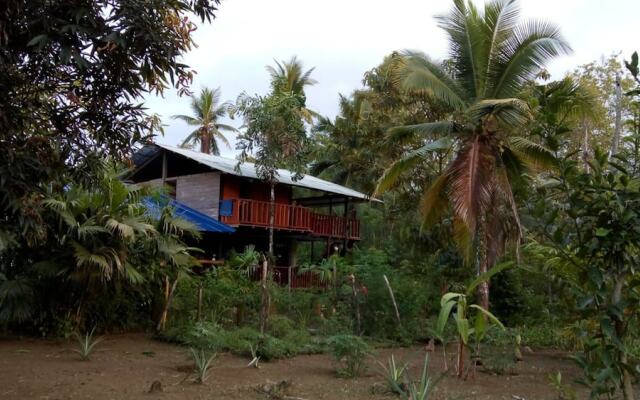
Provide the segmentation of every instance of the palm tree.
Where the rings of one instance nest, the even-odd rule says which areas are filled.
[[[526,83],[531,82],[549,59],[572,51],[555,26],[543,21],[519,22],[519,9],[516,0],[493,0],[486,3],[482,11],[466,0],[454,0],[454,6],[448,14],[438,17],[439,24],[449,36],[450,58],[447,63],[437,64],[422,53],[407,51],[397,58],[396,82],[402,89],[434,97],[451,107],[453,117],[446,121],[433,122],[392,129],[389,135],[426,134],[442,134],[443,138],[408,153],[390,167],[378,183],[377,193],[388,189],[402,171],[417,166],[427,153],[456,146],[457,153],[442,175],[435,179],[423,196],[421,206],[425,224],[431,224],[439,220],[450,205],[452,209],[454,236],[467,262],[476,264],[478,274],[485,273],[503,252],[508,242],[518,243],[521,238],[521,228],[512,187],[523,175],[526,166],[554,161],[552,154],[543,147],[517,135],[530,117],[529,105],[519,96]],[[488,310],[489,286],[486,282],[478,287],[480,305]]]
[[[316,85],[317,81],[310,76],[315,69],[315,66],[305,71],[303,63],[295,55],[288,61],[280,61],[274,60],[276,67],[269,65],[265,67],[271,76],[271,85],[274,92],[289,92],[296,95],[305,96],[305,87]],[[302,116],[307,123],[311,123],[313,117],[318,116],[315,112],[305,107],[301,109]]]
[[[181,145],[183,147],[189,147],[200,142],[201,152],[209,154],[219,155],[220,151],[217,140],[222,141],[226,146],[230,148],[229,142],[221,131],[225,131],[236,132],[235,128],[229,125],[219,123],[218,119],[227,113],[229,106],[228,102],[220,103],[221,99],[221,93],[220,88],[213,89],[203,88],[198,97],[192,96],[191,107],[193,115],[175,115],[171,118],[185,121],[188,125],[198,127],[187,136]]]
[[[313,157],[314,161],[310,167],[310,173],[315,176],[323,177],[339,184],[357,188],[370,193],[373,189],[369,183],[375,181],[376,168],[372,167],[380,157],[372,149],[373,143],[367,143],[370,138],[367,134],[366,128],[362,127],[364,102],[361,96],[347,97],[340,95],[340,113],[333,121],[326,117],[319,117],[317,122],[313,128],[313,137],[315,144]]]

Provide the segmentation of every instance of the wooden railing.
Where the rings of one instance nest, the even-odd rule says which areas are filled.
[[[274,228],[284,230],[307,232],[316,236],[355,240],[360,239],[360,224],[357,219],[326,215],[315,213],[308,208],[301,206],[275,203]],[[221,221],[230,225],[243,225],[263,227],[269,227],[269,212],[270,206],[269,202],[246,199],[232,199],[232,210],[231,215],[220,217]]]

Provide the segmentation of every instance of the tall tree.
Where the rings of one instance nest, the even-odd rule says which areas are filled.
[[[520,242],[521,231],[517,207],[512,192],[512,184],[520,178],[527,163],[552,162],[552,153],[517,134],[531,116],[529,106],[519,95],[525,84],[532,80],[549,59],[571,51],[556,27],[549,23],[535,20],[518,23],[520,12],[516,0],[494,0],[486,3],[482,11],[469,1],[454,0],[454,6],[448,14],[438,17],[439,24],[448,34],[451,59],[440,65],[421,53],[408,51],[398,58],[396,81],[403,90],[427,93],[435,97],[454,109],[454,116],[448,120],[407,126],[392,130],[391,135],[421,134],[438,132],[452,138],[455,142],[443,140],[426,145],[405,155],[389,168],[379,182],[378,192],[384,191],[394,183],[400,171],[414,165],[428,153],[448,148],[454,143],[457,149],[456,155],[443,174],[438,177],[424,194],[421,204],[425,224],[431,224],[440,219],[450,204],[453,211],[453,228],[455,239],[467,261],[475,263],[479,275],[486,272],[496,261],[509,241]],[[480,305],[487,310],[489,305],[489,283],[485,282],[478,287]]]
[[[269,238],[267,262],[262,271],[262,301],[260,327],[262,334],[266,330],[270,298],[267,288],[267,270],[272,267],[275,260],[274,251],[275,195],[275,189],[279,175],[278,168],[284,168],[292,172],[294,180],[301,179],[306,170],[308,147],[308,140],[305,124],[307,113],[304,86],[292,86],[287,83],[293,81],[287,74],[281,75],[272,75],[271,90],[267,96],[250,96],[243,94],[237,99],[236,106],[237,112],[244,117],[244,131],[238,138],[238,147],[241,151],[239,164],[250,159],[254,161],[257,175],[270,186]]]
[[[223,142],[226,146],[230,148],[229,142],[222,132],[223,131],[236,132],[235,128],[229,125],[218,122],[219,118],[227,114],[230,104],[227,102],[221,103],[221,93],[220,88],[213,89],[203,88],[198,96],[192,96],[191,103],[192,115],[175,115],[171,118],[181,120],[192,126],[197,127],[182,142],[181,146],[186,147],[199,143],[201,152],[209,154],[220,155],[220,150],[217,140]]]

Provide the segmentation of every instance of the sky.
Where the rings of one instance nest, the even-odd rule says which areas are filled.
[[[296,54],[307,68],[315,67],[312,77],[319,82],[306,90],[308,108],[333,118],[338,111],[338,93],[347,95],[361,86],[363,74],[380,63],[384,56],[396,50],[410,49],[423,51],[433,58],[440,59],[447,57],[447,43],[445,35],[433,17],[448,11],[452,4],[451,0],[245,0],[222,0],[216,19],[210,24],[199,24],[193,36],[197,46],[182,60],[197,72],[191,87],[196,94],[202,87],[221,88],[223,100],[234,101],[240,93],[267,94],[270,78],[264,66],[274,64],[274,60],[287,60]],[[519,0],[523,19],[541,18],[557,24],[573,49],[573,54],[553,60],[547,68],[555,79],[561,78],[576,67],[615,53],[628,58],[633,51],[640,50],[640,28],[636,27],[640,11],[640,0]],[[164,137],[158,137],[158,142],[177,146],[192,129],[182,122],[171,119],[172,114],[189,114],[189,97],[178,97],[174,90],[167,90],[163,97],[149,96],[145,102],[149,112],[159,114],[166,126]],[[222,145],[221,155],[233,156],[237,151]],[[234,147],[234,134],[227,134]],[[241,122],[236,120],[229,123],[237,127]],[[484,0],[475,0],[476,4],[482,5]]]

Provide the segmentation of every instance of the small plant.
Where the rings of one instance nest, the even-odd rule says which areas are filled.
[[[83,335],[77,332],[74,333],[78,346],[78,348],[73,350],[78,353],[83,361],[87,361],[88,360],[96,345],[104,339],[102,337],[94,338],[95,326],[90,332]]]
[[[421,375],[419,381],[412,381],[407,384],[407,390],[402,395],[403,400],[428,400],[430,397],[439,379],[434,381],[429,374],[428,369],[429,361],[428,354],[425,354],[425,358]]]
[[[212,362],[216,358],[216,353],[208,354],[202,349],[197,350],[193,348],[190,348],[191,353],[194,361],[195,366],[196,378],[196,383],[202,384],[206,379],[208,370]]]
[[[338,335],[330,337],[327,341],[331,353],[337,363],[341,363],[343,367],[337,370],[338,374],[346,377],[353,378],[360,376],[366,368],[365,361],[367,357],[371,352],[369,345],[360,337],[351,335]]]
[[[562,375],[560,371],[555,374],[550,374],[549,378],[551,386],[557,391],[558,395],[558,400],[576,400],[577,398],[575,391],[569,385],[562,383]]]
[[[393,353],[389,359],[388,359],[386,364],[378,362],[381,367],[381,373],[385,379],[387,384],[389,388],[392,392],[397,394],[401,394],[405,392],[406,386],[404,382],[406,372],[408,368],[408,364],[404,363],[399,367],[396,362]]]

